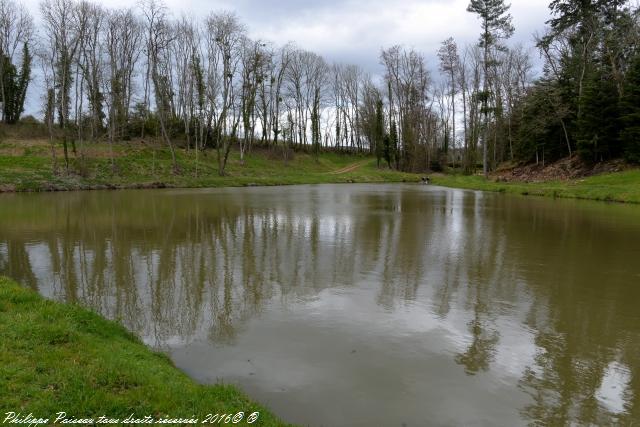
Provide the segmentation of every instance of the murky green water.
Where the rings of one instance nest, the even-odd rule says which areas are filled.
[[[8,275],[56,300],[79,301],[112,319],[119,319],[151,345],[166,350],[180,368],[201,382],[234,382],[287,421],[314,426],[392,426],[459,425],[515,426],[538,421],[544,425],[640,423],[640,207],[586,202],[514,197],[415,185],[331,185],[278,188],[101,192],[0,196],[0,274]]]

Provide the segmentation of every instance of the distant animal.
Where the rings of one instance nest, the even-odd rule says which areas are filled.
[[[428,177],[422,177],[421,179],[423,184],[427,185],[428,184],[430,183],[430,178]]]

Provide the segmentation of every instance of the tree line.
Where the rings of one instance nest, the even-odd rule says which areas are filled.
[[[186,15],[175,19],[161,0],[145,0],[134,8],[110,9],[86,0],[43,0],[40,4],[41,25],[37,29],[27,8],[13,0],[0,0],[0,89],[3,123],[16,124],[23,113],[27,89],[36,65],[43,80],[42,110],[50,141],[54,170],[58,171],[57,147],[60,143],[64,152],[63,166],[67,172],[74,162],[82,162],[84,144],[100,141],[114,142],[138,138],[152,138],[162,141],[172,155],[174,172],[181,173],[176,148],[193,149],[196,156],[205,149],[216,150],[219,174],[224,175],[231,148],[236,146],[242,159],[256,145],[282,150],[286,158],[294,148],[317,153],[327,148],[374,153],[379,165],[409,171],[433,170],[449,166],[473,173],[481,166],[486,175],[503,161],[530,162],[576,155],[593,162],[622,157],[640,163],[640,10],[625,0],[552,0],[547,31],[536,36],[536,47],[544,62],[543,74],[534,80],[531,52],[521,46],[507,45],[515,29],[505,0],[471,0],[467,10],[479,18],[480,36],[477,43],[460,49],[453,37],[443,41],[438,52],[438,77],[431,74],[424,53],[398,45],[380,50],[381,78],[372,76],[356,65],[328,63],[322,56],[291,44],[281,46],[249,38],[247,29],[233,12],[213,12],[201,20]]]

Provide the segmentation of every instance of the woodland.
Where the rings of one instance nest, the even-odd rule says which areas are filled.
[[[20,123],[36,123],[50,141],[53,173],[61,175],[82,167],[84,149],[92,144],[153,139],[170,150],[174,174],[182,173],[177,149],[215,152],[217,174],[225,176],[230,150],[239,150],[241,160],[256,146],[288,153],[300,150],[315,154],[332,149],[374,155],[378,166],[410,172],[455,168],[469,175],[481,170],[486,175],[505,162],[525,164],[577,156],[585,162],[596,163],[616,159],[640,163],[640,9],[625,0],[553,0],[549,5],[551,16],[544,32],[535,36],[535,50],[509,43],[514,30],[508,4],[501,0],[471,0],[467,11],[477,16],[479,38],[476,43],[461,47],[453,37],[444,37],[437,55],[439,64],[427,64],[425,53],[399,45],[380,48],[380,74],[371,76],[358,65],[327,62],[325,58],[292,43],[282,46],[249,37],[247,28],[233,11],[216,11],[203,18],[175,17],[161,0],[147,0],[129,9],[110,9],[88,0],[42,0],[37,21],[26,6],[14,0],[0,0],[0,90],[3,127],[10,127]],[[23,117],[27,93],[41,105],[41,118]],[[543,58],[542,73],[533,72],[535,56]],[[38,94],[31,83],[36,75],[43,83]]]

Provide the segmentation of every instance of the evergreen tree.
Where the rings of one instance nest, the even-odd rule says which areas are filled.
[[[594,161],[599,161],[620,156],[622,152],[619,142],[619,103],[618,94],[614,83],[606,67],[600,67],[594,71],[586,82],[581,103],[582,113],[577,122],[578,150],[581,156],[587,160]]]
[[[23,46],[23,54],[21,68],[19,72],[6,55],[2,55],[3,84],[5,95],[5,104],[3,110],[3,121],[8,124],[13,124],[18,122],[22,113],[24,112],[24,106],[27,90],[31,76],[31,65],[32,57],[27,46],[26,42]]]
[[[384,157],[391,166],[386,154],[388,142],[386,143],[385,136],[383,103],[382,99],[378,99],[376,103],[375,123],[374,128],[374,135],[375,153],[377,161],[377,166],[379,169],[381,160]]]
[[[311,114],[311,127],[312,145],[314,154],[318,157],[320,150],[321,139],[320,122],[320,112],[319,114],[320,107],[320,103],[319,98],[314,99]]]
[[[16,97],[14,115],[13,119],[14,123],[18,121],[21,115],[24,111],[24,105],[28,86],[31,80],[31,74],[32,60],[33,58],[29,50],[28,44],[24,42],[23,49],[22,64],[20,73],[16,87]]]
[[[509,13],[510,5],[506,5],[503,0],[471,0],[467,10],[469,12],[476,13],[481,20],[482,32],[480,38],[479,46],[484,49],[483,68],[483,76],[484,84],[482,97],[483,101],[482,110],[484,118],[483,155],[483,170],[485,177],[488,176],[488,150],[489,128],[489,105],[488,107],[490,81],[489,83],[489,65],[491,53],[493,48],[500,47],[499,40],[511,37],[515,28],[511,25],[512,18]]]
[[[388,159],[389,163],[395,163],[396,170],[400,168],[399,162],[400,160],[399,152],[398,135],[397,126],[395,120],[392,120],[390,127],[390,131],[388,147]]]
[[[611,23],[617,18],[617,14],[628,0],[553,0],[549,7],[553,18],[548,21],[554,33],[559,33],[573,27],[578,27],[578,33],[583,32],[586,28],[594,23],[594,19],[598,20],[602,20],[606,23]]]
[[[391,170],[392,166],[392,156],[391,143],[391,139],[389,134],[385,134],[383,138],[383,157],[387,163],[388,166]]]
[[[17,73],[16,67],[11,62],[7,56],[3,55],[0,59],[2,63],[1,67],[3,71],[2,75],[5,98],[3,108],[3,121],[6,123],[11,123],[11,117],[15,108],[14,103],[15,82]]]
[[[623,128],[621,134],[621,144],[626,159],[631,162],[640,163],[640,54],[637,54],[633,60],[629,69],[626,75],[626,80],[624,94],[621,100],[620,111],[621,109],[621,124]]]

